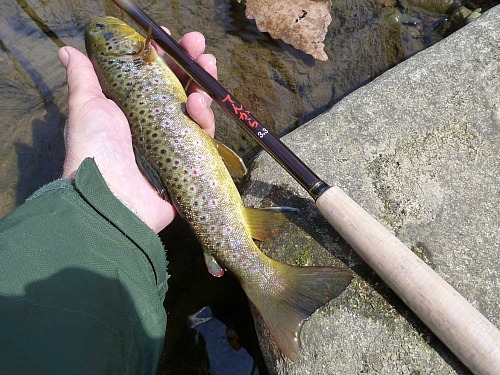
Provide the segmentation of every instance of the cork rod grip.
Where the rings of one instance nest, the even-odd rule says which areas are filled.
[[[477,374],[500,374],[500,331],[450,285],[411,251],[389,231],[340,189],[333,186],[317,199],[316,204],[320,212],[336,230],[377,274],[390,286],[404,302],[468,368]]]

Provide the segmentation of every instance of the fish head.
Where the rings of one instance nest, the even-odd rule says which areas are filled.
[[[111,87],[112,81],[111,77],[119,75],[125,71],[130,71],[131,63],[136,70],[143,64],[148,64],[156,60],[158,56],[155,49],[149,44],[150,37],[146,39],[124,22],[114,17],[99,17],[90,19],[86,24],[85,29],[85,42],[87,54],[93,65],[103,91],[106,96],[111,99],[115,99],[116,90]]]
[[[129,56],[134,57],[144,52],[147,48],[144,38],[131,27],[119,19],[112,17],[99,17],[90,19],[86,24],[85,29],[85,42],[88,55],[91,60],[97,57],[101,59],[112,59],[121,58]]]

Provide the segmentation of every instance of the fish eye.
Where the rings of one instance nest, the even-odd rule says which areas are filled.
[[[95,26],[96,27],[101,29],[104,28],[104,25],[100,23],[96,23]]]

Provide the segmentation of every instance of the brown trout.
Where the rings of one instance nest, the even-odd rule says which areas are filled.
[[[245,208],[229,171],[236,175],[244,173],[237,156],[207,135],[187,114],[185,109],[186,95],[181,84],[147,40],[122,21],[111,17],[94,18],[87,23],[85,33],[86,48],[107,97],[115,101],[125,114],[130,124],[134,147],[139,155],[138,160],[147,165],[142,169],[158,190],[165,188],[179,212],[190,224],[204,250],[208,269],[213,275],[220,276],[226,268],[237,277],[248,297],[257,308],[282,353],[292,360],[297,358],[300,348],[299,335],[303,323],[318,308],[343,291],[352,279],[352,272],[344,268],[328,267],[302,267],[289,265],[272,260],[260,251],[252,239],[265,239],[275,225],[283,221],[283,215],[274,211]]]

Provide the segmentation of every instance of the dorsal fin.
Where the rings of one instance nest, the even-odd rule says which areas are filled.
[[[153,167],[146,158],[142,155],[138,149],[134,145],[133,149],[136,162],[139,169],[144,176],[161,197],[171,203],[171,199],[168,191],[163,183],[161,178],[159,174]]]
[[[232,150],[217,140],[213,139],[213,140],[220,155],[230,174],[235,180],[239,180],[244,177],[247,171],[246,167],[244,163],[240,157]]]

